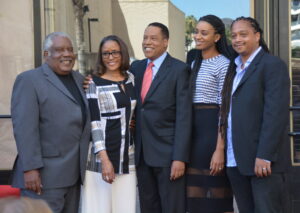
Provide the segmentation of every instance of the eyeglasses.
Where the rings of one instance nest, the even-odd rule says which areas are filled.
[[[104,59],[108,59],[110,56],[110,55],[114,58],[119,58],[121,55],[121,51],[115,51],[111,52],[104,52],[103,51],[102,56]]]

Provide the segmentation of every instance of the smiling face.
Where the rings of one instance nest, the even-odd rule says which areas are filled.
[[[216,43],[220,38],[220,34],[216,33],[215,30],[212,25],[205,21],[200,21],[196,26],[195,32],[193,36],[196,44],[196,48],[200,50],[204,51],[208,50],[212,48],[216,49]]]
[[[155,26],[148,26],[145,30],[142,45],[143,50],[145,57],[146,57],[153,61],[154,60],[161,56],[167,49],[168,45],[168,39],[164,37],[160,28]]]
[[[255,32],[254,28],[250,25],[250,23],[244,20],[241,20],[234,23],[231,29],[232,43],[234,50],[244,58],[246,59],[250,57],[253,52],[259,47],[260,34],[259,32]]]
[[[54,72],[60,75],[66,75],[70,73],[71,72],[75,62],[75,56],[73,51],[73,47],[71,42],[68,38],[59,36],[57,36],[53,38],[52,42],[52,46],[46,51],[44,51],[44,55],[46,63],[49,65]]]
[[[102,60],[106,71],[114,71],[121,72],[120,67],[121,67],[122,59],[121,50],[119,44],[115,41],[111,40],[107,40],[103,45],[101,50]]]

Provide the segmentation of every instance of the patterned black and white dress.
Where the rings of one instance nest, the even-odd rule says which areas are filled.
[[[126,206],[127,209],[121,209],[127,212],[134,212],[136,199],[136,179],[134,159],[134,146],[129,126],[136,106],[136,95],[134,87],[134,76],[128,71],[128,76],[125,80],[120,82],[112,81],[99,77],[94,76],[87,92],[87,97],[89,105],[91,116],[92,141],[89,152],[87,166],[86,176],[84,184],[82,188],[82,213],[96,212],[100,213],[117,212],[122,210],[116,210],[121,206]],[[106,150],[109,158],[112,163],[116,177],[112,184],[105,182],[102,178],[101,161],[97,154],[100,150]]]
[[[129,77],[122,82],[117,82],[108,80],[98,77],[93,77],[93,81],[91,83],[87,93],[87,97],[89,104],[91,116],[93,146],[91,148],[91,152],[88,159],[87,170],[98,172],[101,172],[101,161],[95,156],[98,152],[105,149],[114,168],[117,174],[129,173],[129,170],[134,169],[134,157],[133,142],[129,128],[129,124],[131,120],[136,105],[136,101],[133,78],[131,73],[129,73]],[[120,87],[123,83],[125,91]]]

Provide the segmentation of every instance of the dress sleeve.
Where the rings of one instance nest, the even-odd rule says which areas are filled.
[[[87,92],[87,98],[88,100],[91,117],[91,124],[92,140],[94,147],[94,152],[95,154],[102,150],[106,150],[105,143],[105,135],[106,123],[106,119],[101,119],[100,107],[100,103],[98,91],[96,86],[94,82],[92,80],[89,87],[89,88]]]

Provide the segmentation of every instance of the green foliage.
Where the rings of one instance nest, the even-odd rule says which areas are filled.
[[[292,58],[300,58],[300,47],[295,47],[297,48],[293,48],[292,51]]]
[[[225,33],[227,40],[228,45],[231,45],[232,44],[231,39],[231,33],[230,28],[225,27],[227,28],[225,28]]]
[[[193,40],[192,34],[193,34],[195,28],[197,23],[197,19],[192,15],[188,16],[186,16],[185,21],[185,44],[186,48],[190,46]]]

